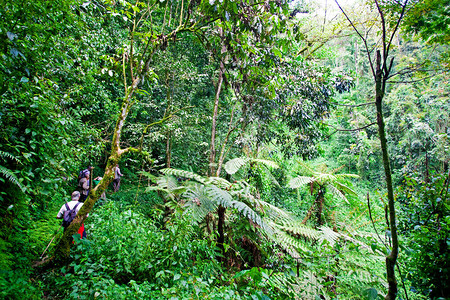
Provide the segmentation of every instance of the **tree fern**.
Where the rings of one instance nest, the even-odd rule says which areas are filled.
[[[206,184],[207,179],[195,173],[189,171],[174,169],[169,168],[165,168],[165,169],[160,170],[160,172],[166,175],[170,175],[194,180],[200,183]]]
[[[227,173],[231,175],[234,174],[243,166],[248,162],[248,159],[244,158],[235,158],[233,159],[228,161],[224,164],[224,168]]]
[[[213,198],[212,200],[208,192],[208,191],[204,185],[196,184],[189,188],[182,196],[189,200],[185,203],[186,213],[189,213],[192,217],[194,222],[199,223],[205,218],[207,214],[216,210],[218,206],[217,202]]]
[[[301,187],[314,181],[316,179],[313,177],[301,176],[297,176],[289,181],[288,183],[288,187],[296,189]]]
[[[277,168],[279,167],[278,164],[272,161],[268,160],[249,158],[246,157],[242,158],[235,158],[225,163],[224,168],[227,173],[231,175],[235,174],[238,171],[245,165],[252,162],[262,164],[276,169]]]
[[[26,192],[26,187],[22,185],[22,184],[14,173],[9,169],[5,167],[0,165],[0,174],[4,176],[7,180],[17,186],[22,192]],[[0,150],[0,157],[2,158],[6,158],[20,163],[20,162],[16,157],[9,153]]]

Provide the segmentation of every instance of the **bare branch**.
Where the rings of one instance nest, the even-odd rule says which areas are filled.
[[[333,105],[348,107],[358,107],[372,105],[376,103],[377,102],[371,102],[359,104],[353,105],[342,104],[333,102],[329,102],[329,101],[327,102]]]
[[[373,65],[372,59],[370,56],[370,52],[368,48],[367,41],[361,34],[343,9],[338,2],[338,0],[335,0],[335,2],[346,18],[355,31],[359,36],[362,40],[365,46],[367,55],[368,55],[368,59],[370,64],[371,70],[374,77],[375,79],[375,71]]]
[[[377,124],[378,123],[374,122],[362,127],[354,129],[348,129],[338,128],[332,125],[323,122],[321,123],[334,129],[335,129],[335,132],[334,132],[327,137],[329,137],[335,133],[339,131],[345,132],[349,132],[358,131],[365,129],[373,125]]]

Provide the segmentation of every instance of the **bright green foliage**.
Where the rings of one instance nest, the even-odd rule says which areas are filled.
[[[145,218],[142,214],[135,212],[135,207],[130,206],[126,207],[114,202],[108,202],[96,213],[92,215],[86,224],[90,240],[77,240],[77,246],[72,251],[70,264],[62,269],[63,277],[60,273],[48,274],[47,282],[58,288],[50,293],[52,297],[57,297],[85,299],[95,297],[111,297],[118,299],[140,298],[145,299],[164,299],[168,298],[181,299],[196,297],[207,299],[246,299],[252,295],[264,295],[261,291],[262,287],[271,298],[280,295],[283,299],[285,292],[273,282],[283,282],[283,277],[276,281],[255,281],[251,287],[243,287],[234,284],[232,278],[227,278],[216,259],[217,253],[213,241],[204,237],[198,227],[186,218],[180,215],[175,216],[161,228],[161,216],[156,209],[151,218]],[[243,278],[243,273],[236,277]]]
[[[408,271],[406,277],[411,282],[412,290],[432,298],[445,297],[450,293],[450,233],[449,178],[448,174],[431,174],[427,182],[419,176],[406,177],[403,183],[397,190],[397,199],[400,204],[399,217],[399,227],[405,236],[405,245],[404,249],[407,255],[403,258]]]
[[[353,174],[336,174],[340,168],[334,170],[328,171],[326,165],[320,165],[313,167],[311,167],[300,161],[298,161],[300,172],[308,176],[300,175],[289,180],[288,187],[297,189],[306,185],[309,186],[311,195],[315,195],[315,200],[304,220],[304,224],[309,219],[313,208],[316,210],[316,221],[318,226],[322,226],[322,212],[326,194],[331,192],[334,197],[344,201],[348,204],[350,204],[345,194],[357,195],[343,180],[347,178],[357,178],[360,176]]]
[[[423,38],[426,42],[433,43],[437,43],[450,44],[450,34],[448,28],[450,25],[450,21],[449,17],[450,13],[449,6],[450,8],[450,0],[424,0],[422,1],[418,1],[408,13],[405,22],[405,26],[407,31],[416,33]]]

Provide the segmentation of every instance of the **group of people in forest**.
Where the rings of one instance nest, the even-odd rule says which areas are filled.
[[[72,193],[71,197],[71,201],[63,204],[56,217],[58,219],[62,219],[72,211],[76,215],[82,206],[84,202],[87,198],[89,194],[91,186],[90,184],[91,174],[93,170],[93,166],[89,166],[87,169],[80,171],[78,178],[78,183],[77,190]],[[123,175],[120,170],[119,165],[117,164],[114,171],[115,174],[113,182],[113,188],[114,192],[118,191],[120,187],[120,180]],[[84,224],[82,224],[77,232],[81,238],[86,238],[86,233],[84,228]],[[97,177],[93,180],[97,185],[102,179],[102,177]],[[103,192],[101,196],[103,198],[105,198],[105,193]],[[63,229],[66,230],[67,226]]]

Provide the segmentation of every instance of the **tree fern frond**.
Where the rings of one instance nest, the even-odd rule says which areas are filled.
[[[282,209],[267,202],[260,200],[259,201],[259,202],[262,206],[267,217],[268,218],[274,221],[292,220],[293,216],[288,212]]]
[[[227,180],[220,177],[210,177],[205,181],[209,184],[212,184],[222,189],[231,189],[233,186],[234,185]]]
[[[332,247],[335,243],[341,236],[339,233],[335,232],[331,229],[327,227],[323,226],[322,225],[319,229],[322,233],[322,234],[319,239],[319,241],[327,240],[330,244]]]
[[[332,174],[335,174],[340,171],[346,166],[344,165],[341,166],[336,168],[331,171]]]
[[[228,161],[224,164],[224,168],[227,173],[231,175],[235,174],[237,171],[249,161],[247,158],[235,158]]]
[[[275,169],[279,168],[278,164],[275,162],[269,160],[259,159],[250,158],[244,157],[240,157],[242,158],[235,158],[228,161],[224,164],[224,168],[227,173],[231,175],[235,174],[238,171],[245,165],[250,162],[252,162],[262,164],[268,167],[271,167]]]
[[[271,236],[271,239],[286,251],[293,257],[296,258],[300,258],[301,256],[298,251],[302,252],[303,253],[310,253],[312,252],[310,248],[304,243],[298,239],[295,238],[291,236],[285,232],[274,226],[274,235]]]
[[[267,167],[264,168],[268,171],[266,173],[265,171],[266,177],[267,175],[272,183],[273,184],[278,187],[281,187],[278,181],[277,180],[267,168]]]
[[[189,171],[174,169],[169,168],[165,168],[165,169],[160,170],[160,172],[166,175],[170,175],[178,177],[184,177],[182,178],[192,179],[196,181],[201,183],[206,184],[206,178],[203,177],[195,173]]]
[[[205,190],[208,196],[209,197],[224,207],[231,207],[233,203],[233,199],[230,193],[217,187],[213,185],[207,185],[209,186],[205,186]]]
[[[194,221],[198,223],[202,221],[206,216],[207,214],[216,210],[218,206],[217,202],[209,197],[208,191],[205,186],[198,184],[195,185],[182,195],[188,200],[185,205],[186,209],[185,213],[190,214]]]
[[[279,168],[278,164],[276,162],[268,160],[260,159],[250,159],[250,161],[263,164],[263,165],[274,168],[275,169]]]
[[[15,161],[19,163],[21,163],[15,156],[7,152],[1,151],[0,149],[0,157],[3,158],[7,158]]]
[[[0,165],[0,174],[1,174],[12,183],[18,187],[19,187],[22,192],[25,192],[26,190],[25,186],[23,186],[14,173],[10,170]]]
[[[166,189],[169,191],[172,191],[178,188],[179,187],[177,179],[173,176],[168,175],[166,176],[162,176],[157,178],[157,180],[156,180],[159,187]]]
[[[340,190],[350,194],[356,195],[358,194],[354,191],[348,186],[339,182],[336,182],[334,183],[337,189],[338,188]]]
[[[327,183],[335,182],[337,180],[335,176],[332,174],[323,173],[319,173],[315,176],[317,180],[318,181],[322,183]]]
[[[234,208],[239,211],[242,215],[246,217],[254,223],[258,225],[267,235],[272,235],[273,233],[273,228],[263,220],[259,214],[254,211],[254,210],[244,203],[239,201],[233,201],[232,206]]]
[[[311,240],[315,240],[319,239],[321,235],[320,232],[301,223],[301,221],[297,220],[291,220],[289,221],[284,221],[283,224],[278,225],[278,228],[282,229],[283,231],[287,232],[292,235],[299,236],[307,238]]]
[[[315,181],[315,178],[313,177],[302,176],[298,176],[296,177],[291,179],[288,184],[288,187],[296,189],[297,188],[299,188],[305,185]]]
[[[303,161],[297,160],[297,163],[305,170],[307,171],[303,173],[306,173],[310,175],[312,175],[316,173],[316,172],[305,163]]]
[[[332,186],[331,184],[327,186],[329,190],[331,190],[332,193],[336,196],[343,200],[348,204],[349,204],[349,202],[344,194],[338,189],[333,185]]]

